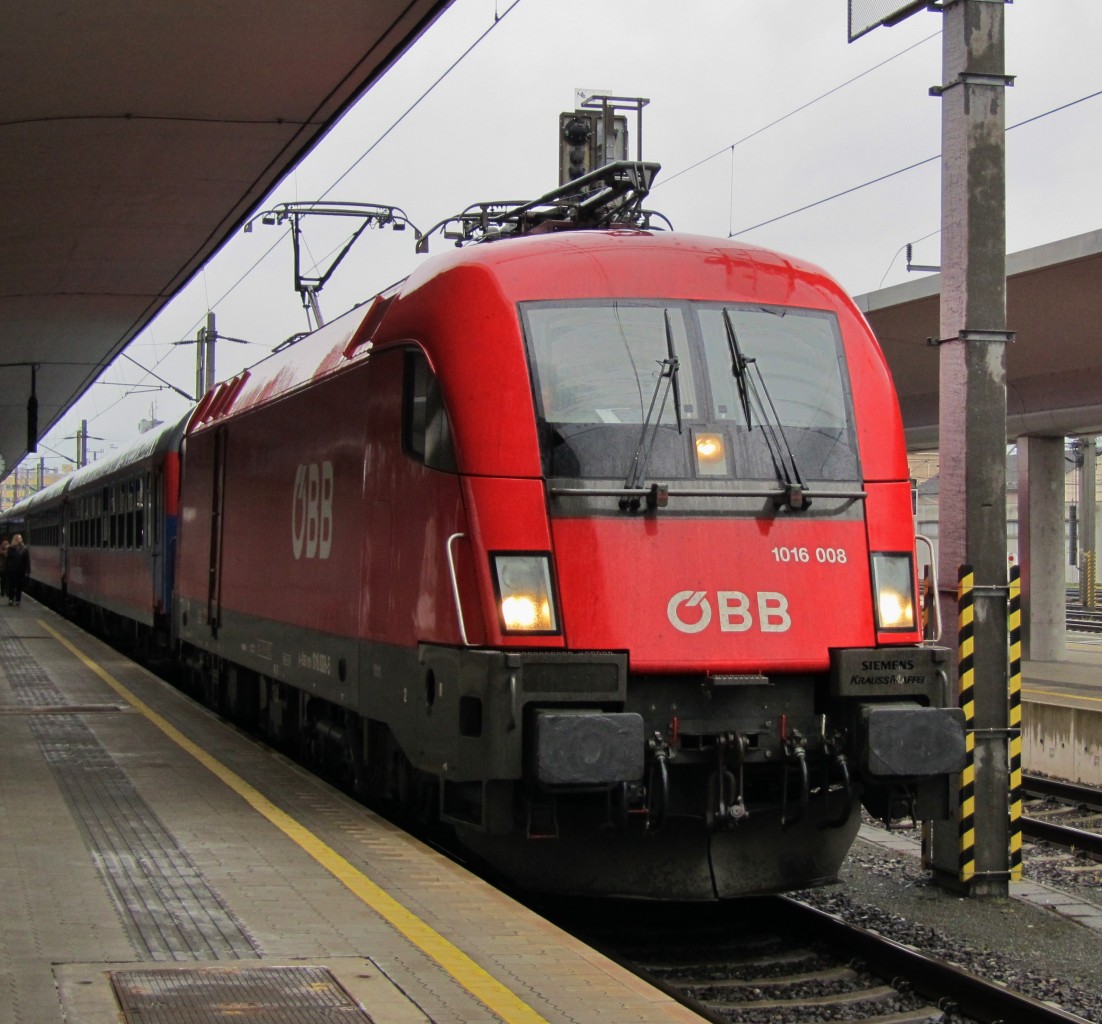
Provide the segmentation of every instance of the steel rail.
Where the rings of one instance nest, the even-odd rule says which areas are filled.
[[[868,929],[847,922],[835,915],[819,910],[791,897],[779,897],[792,914],[811,921],[816,930],[857,951],[877,973],[905,978],[921,996],[934,1002],[943,1010],[955,1009],[986,1024],[1007,1021],[1029,1021],[1033,1024],[1087,1024],[1086,1019],[1045,1002],[1040,1001],[974,975],[954,965],[937,960]]]
[[[1048,777],[1027,774],[1023,774],[1022,787],[1026,792],[1042,796],[1051,796],[1063,801],[1083,804],[1096,810],[1102,811],[1102,791],[1086,785]]]
[[[1072,826],[1057,824],[1053,822],[1024,816],[1022,820],[1022,832],[1028,837],[1086,853],[1095,858],[1102,859],[1102,835]]]

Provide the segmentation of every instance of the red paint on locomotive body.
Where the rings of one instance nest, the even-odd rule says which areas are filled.
[[[463,530],[463,511],[458,477],[429,471],[405,457],[401,449],[402,351],[381,352],[349,372],[334,375],[316,392],[307,386],[275,401],[246,402],[245,409],[190,434],[186,443],[182,499],[183,537],[178,579],[178,595],[202,607],[203,625],[231,611],[324,634],[379,639],[410,646],[420,641],[455,642],[458,630],[443,558],[447,536]],[[217,521],[205,511],[217,505],[221,511]],[[215,591],[211,594],[212,550],[214,554]]]
[[[825,669],[831,648],[876,643],[869,592],[868,542],[889,544],[888,550],[912,549],[908,478],[899,412],[884,359],[866,323],[835,283],[812,266],[739,244],[683,237],[612,231],[605,233],[579,232],[484,246],[439,258],[409,278],[383,323],[377,346],[412,337],[423,343],[441,382],[452,423],[461,472],[468,476],[468,510],[481,550],[554,550],[567,647],[627,649],[633,667],[643,671],[785,669]],[[737,522],[711,516],[688,521],[673,517],[553,518],[553,545],[546,531],[545,495],[531,490],[525,479],[542,479],[532,400],[531,374],[516,308],[529,301],[585,301],[609,298],[763,304],[826,311],[837,316],[848,363],[863,481],[888,481],[898,490],[889,510],[893,525],[779,517],[773,510]],[[763,592],[782,594],[791,606],[792,625],[782,633],[738,628],[745,616],[690,636],[673,628],[666,604],[680,590],[746,593],[754,603]],[[891,635],[889,642],[917,642],[918,632]],[[492,642],[506,646],[526,642],[498,634]],[[556,639],[538,638],[539,645],[557,646]],[[487,621],[494,622],[492,608],[483,606]],[[481,579],[485,601],[489,580]]]
[[[468,248],[430,261],[397,288],[381,317],[364,305],[255,368],[211,419],[192,424],[187,444],[179,591],[202,606],[208,599],[211,542],[206,512],[215,500],[214,438],[219,429],[231,432],[220,477],[223,487],[218,605],[315,631],[411,646],[420,642],[459,643],[459,619],[446,571],[448,538],[457,533],[467,557],[461,585],[468,638],[500,647],[605,648],[626,650],[633,668],[646,671],[825,670],[830,648],[874,644],[868,561],[869,540],[899,551],[913,548],[900,417],[885,362],[864,320],[832,280],[810,265],[740,244],[680,236],[616,231],[566,233]],[[549,511],[534,414],[532,377],[518,310],[525,303],[609,299],[766,305],[827,312],[837,317],[846,356],[863,481],[888,481],[898,492],[883,516],[842,522],[777,514],[684,518],[679,515],[576,517]],[[552,551],[564,628],[561,636],[518,637],[501,631],[487,555],[491,551]],[[402,452],[402,350],[422,349],[438,379],[454,442],[458,477],[426,469]],[[296,470],[315,466],[332,502],[321,526],[332,533],[326,558],[295,556],[293,514]],[[669,603],[682,591],[707,594],[714,621],[696,633],[681,629]],[[894,643],[918,641],[916,632],[885,637]],[[365,325],[376,329],[371,347],[361,338]]]
[[[691,672],[729,673],[824,672],[829,668],[831,648],[867,646],[875,642],[871,604],[853,597],[870,592],[867,544],[862,523],[781,522],[764,531],[757,522],[708,519],[657,520],[652,530],[643,531],[637,521],[590,519],[555,520],[555,549],[568,645],[580,649],[612,648],[629,650],[632,670],[646,673]]]

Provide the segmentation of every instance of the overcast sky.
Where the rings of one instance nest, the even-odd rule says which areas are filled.
[[[941,15],[925,11],[848,44],[843,0],[458,0],[264,204],[322,198],[398,205],[423,229],[477,201],[532,198],[558,185],[558,113],[573,108],[576,87],[649,98],[644,114],[643,157],[663,164],[648,205],[667,214],[677,230],[744,240],[817,262],[856,295],[908,279],[901,247],[915,241],[915,263],[939,262],[940,172],[937,160],[826,203],[822,200],[936,155],[940,148],[941,102],[928,94],[941,80]],[[194,347],[170,344],[194,336],[212,307],[221,333],[255,343],[219,345],[218,378],[228,377],[307,324],[293,285],[291,244],[283,229],[260,226],[233,239],[130,347],[129,355],[186,391],[194,389]],[[1012,252],[1099,228],[1102,103],[1101,95],[1007,132],[1008,250]],[[1098,47],[1102,37],[1101,0],[1017,0],[1006,8],[1007,72],[1017,78],[1007,95],[1008,127],[1102,91]],[[135,436],[139,419],[180,416],[187,403],[171,391],[145,391],[157,382],[121,358],[47,438],[38,452],[56,466],[51,449],[71,456],[80,419],[89,420],[90,448],[102,452]],[[328,319],[406,275],[424,256],[414,255],[412,235],[386,231],[363,237],[319,296]],[[364,155],[445,70],[492,25],[492,30],[390,134]],[[319,260],[333,248],[337,236],[318,228],[305,242]],[[452,244],[436,236],[433,253]]]

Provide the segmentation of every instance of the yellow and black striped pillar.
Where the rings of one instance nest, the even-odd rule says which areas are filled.
[[[972,565],[961,565],[959,572],[957,603],[958,607],[958,679],[960,690],[959,702],[965,716],[966,761],[961,776],[959,800],[959,881],[969,882],[975,874],[975,770],[974,617],[974,573]]]
[[[1022,877],[1022,745],[1021,728],[1022,720],[1021,697],[1021,596],[1020,567],[1015,565],[1010,568],[1008,610],[1009,652],[1008,698],[1009,704],[1009,818],[1009,861],[1010,877],[1012,881],[1020,881]]]

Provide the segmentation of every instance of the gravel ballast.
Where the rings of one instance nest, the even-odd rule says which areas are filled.
[[[986,897],[964,897],[941,888],[921,865],[916,842],[913,855],[895,853],[874,842],[858,839],[843,868],[840,885],[799,893],[801,900],[868,928],[1040,1000],[1051,1001],[1088,1020],[1102,1023],[1102,932],[1013,897],[1006,899]],[[1086,892],[1076,885],[1076,895],[1102,905],[1102,891]],[[1039,873],[1031,871],[1028,855],[1025,864],[1027,878]],[[1050,885],[1057,880],[1043,876],[1033,879]]]

